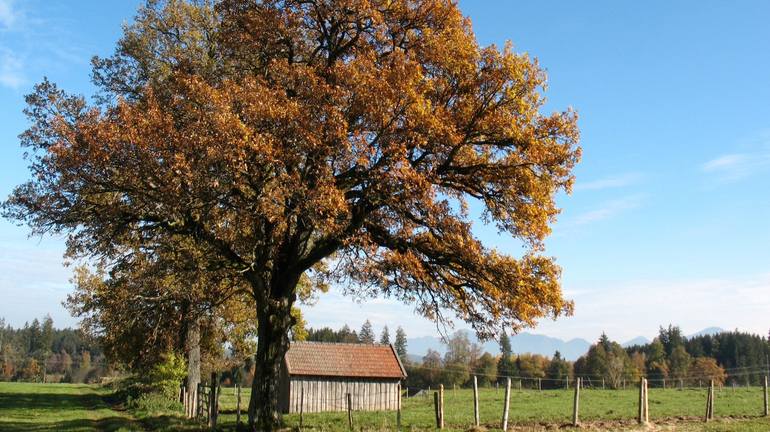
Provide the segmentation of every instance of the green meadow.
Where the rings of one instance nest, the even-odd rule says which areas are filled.
[[[138,411],[125,409],[115,401],[109,389],[96,385],[0,383],[0,431],[179,431],[202,431],[207,429],[196,422],[183,419],[179,416],[182,409],[146,410]],[[706,389],[661,389],[651,388],[649,398],[650,419],[654,426],[641,427],[636,424],[638,393],[635,389],[621,390],[600,390],[586,389],[581,391],[580,408],[581,430],[642,430],[711,431],[770,431],[770,420],[761,416],[763,410],[762,391],[758,388],[725,388],[716,392],[714,421],[707,424],[702,421],[706,402]],[[510,407],[510,430],[548,430],[571,429],[573,390],[512,390]],[[446,390],[444,399],[445,431],[467,431],[473,429],[473,406],[471,389]],[[432,391],[426,394],[404,399],[402,405],[402,431],[436,430]],[[481,428],[489,431],[501,429],[504,394],[503,390],[481,389],[479,399]],[[302,429],[322,431],[348,431],[347,412],[307,414],[303,416]],[[353,412],[353,430],[396,430],[396,412]],[[235,431],[236,399],[232,388],[222,388],[220,402],[219,431]],[[300,425],[299,415],[285,415],[287,429],[298,429]],[[246,421],[245,410],[249,396],[247,388],[242,395],[242,421]]]

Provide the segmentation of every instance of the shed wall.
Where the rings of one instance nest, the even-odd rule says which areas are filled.
[[[300,401],[304,400],[303,413],[338,411],[345,411],[347,407],[346,394],[351,393],[352,410],[357,411],[390,410],[396,410],[400,403],[399,380],[393,379],[329,377],[291,376],[288,381],[288,398],[284,400],[287,405],[282,406],[283,412],[296,413],[300,412]]]

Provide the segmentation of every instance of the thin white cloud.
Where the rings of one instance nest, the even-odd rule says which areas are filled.
[[[11,51],[0,47],[0,85],[13,89],[17,89],[26,83],[23,61]]]
[[[579,285],[591,287],[587,289],[568,290],[575,303],[575,316],[554,322],[544,321],[538,328],[538,332],[558,337],[583,337],[590,340],[599,336],[603,330],[614,340],[623,341],[639,336],[654,337],[659,327],[671,324],[680,326],[685,334],[691,334],[709,327],[720,327],[726,330],[738,329],[763,335],[767,332],[766,311],[770,309],[770,274],[758,274],[745,277],[643,280],[584,282]]]
[[[702,171],[708,174],[713,175],[715,179],[723,181],[734,181],[743,179],[770,168],[770,151],[760,151],[752,153],[741,153],[725,154],[708,161],[701,166]]]
[[[9,29],[13,27],[17,20],[17,15],[10,0],[0,0],[0,30]]]
[[[62,266],[64,247],[64,243],[49,238],[25,241],[21,238],[16,238],[4,234],[0,240],[0,293],[3,293],[3,300],[0,304],[0,317],[5,318],[7,322],[16,327],[21,326],[24,322],[50,314],[54,319],[57,326],[72,326],[76,324],[76,320],[70,316],[61,303],[72,290],[69,280],[72,275],[72,269]],[[8,223],[1,223],[0,228],[7,229]]]
[[[742,180],[755,175],[770,171],[770,130],[760,130],[748,138],[742,140],[737,143],[744,151],[722,154],[700,165],[700,170],[707,175],[710,180],[718,182],[729,182]]]
[[[542,319],[533,332],[563,339],[582,338],[592,341],[597,339],[602,332],[606,332],[613,340],[624,341],[640,336],[652,339],[657,333],[660,326],[679,325],[685,334],[691,334],[709,327],[720,327],[726,330],[737,329],[764,335],[767,330],[766,310],[770,310],[770,274],[757,274],[744,277],[726,278],[652,279],[585,281],[564,285],[565,297],[575,301],[575,314],[571,317],[562,317],[556,320]],[[322,296],[314,307],[302,307],[309,326],[338,328],[346,324],[357,330],[366,319],[370,319],[378,334],[383,325],[389,325],[392,337],[395,327],[402,326],[410,337],[438,336],[435,324],[415,314],[412,307],[398,302],[357,302],[333,288],[328,294]],[[455,319],[456,329],[467,329],[467,324]]]
[[[586,182],[577,182],[574,188],[575,191],[598,190],[627,187],[638,183],[641,179],[642,175],[638,173],[627,173],[603,178]]]
[[[629,196],[605,202],[599,207],[593,210],[588,211],[579,215],[573,219],[570,225],[583,225],[612,218],[626,211],[640,207],[645,196],[638,194]]]

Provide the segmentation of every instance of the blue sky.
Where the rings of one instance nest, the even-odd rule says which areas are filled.
[[[583,154],[573,195],[558,197],[563,210],[546,250],[563,266],[563,290],[576,304],[575,317],[543,322],[534,332],[565,338],[595,338],[604,330],[614,339],[625,340],[638,335],[653,336],[660,324],[676,323],[689,333],[711,326],[767,333],[770,323],[770,235],[770,51],[769,1],[538,2],[461,0],[460,7],[471,19],[481,44],[513,42],[516,50],[536,57],[549,74],[547,111],[574,107],[580,114]],[[23,95],[45,75],[69,91],[91,94],[89,58],[94,54],[108,56],[121,32],[121,24],[132,17],[139,2],[0,0],[0,194],[4,197],[28,175],[16,137],[25,127]],[[26,237],[27,230],[0,220],[0,316],[17,325],[50,312],[58,324],[76,324],[60,304],[70,289],[71,269],[62,266],[63,239]],[[369,316],[376,327],[404,325],[411,336],[434,334],[434,325],[413,315],[410,308],[385,299],[358,304],[334,290],[305,311],[311,325],[358,326]],[[520,246],[491,229],[477,225],[477,233],[487,244],[517,255]]]

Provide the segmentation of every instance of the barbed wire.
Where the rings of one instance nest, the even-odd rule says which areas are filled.
[[[532,376],[525,376],[481,373],[462,368],[442,367],[435,367],[420,365],[407,365],[406,369],[415,369],[428,370],[440,372],[455,372],[468,373],[472,376],[481,376],[489,378],[505,378],[531,380],[538,380],[554,382],[564,382],[567,377],[561,378],[552,378]],[[740,376],[745,376],[747,371],[750,375],[762,373],[768,374],[768,368],[756,366],[754,367],[748,367],[734,368],[735,372],[728,372],[728,369],[722,369],[726,374],[725,378]],[[656,378],[647,378],[651,380],[690,379],[702,379],[719,377],[721,375],[717,373],[710,375],[691,376],[681,377],[664,377],[653,373],[652,376],[659,376]],[[593,378],[600,379],[607,378],[607,376],[598,374],[586,374],[580,373],[573,376]],[[629,379],[635,377],[624,374],[619,379]],[[749,369],[748,371],[743,369]]]

